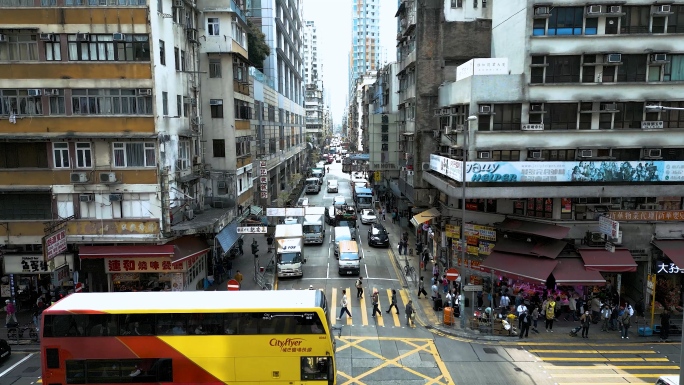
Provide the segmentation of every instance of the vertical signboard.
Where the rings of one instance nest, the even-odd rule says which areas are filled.
[[[268,199],[268,176],[267,161],[259,161],[259,180],[260,186],[259,190],[261,199]]]
[[[47,261],[51,260],[55,257],[63,252],[67,250],[67,245],[66,228],[62,229],[43,237],[44,260]]]

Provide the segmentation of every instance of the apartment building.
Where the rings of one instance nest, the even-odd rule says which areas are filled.
[[[380,59],[380,0],[352,0],[352,28],[350,60],[349,78],[350,96],[354,93],[357,80],[369,71],[374,72],[378,70]]]
[[[314,83],[319,80],[319,69],[320,71],[318,56],[318,37],[316,27],[314,21],[306,20],[304,23],[304,32],[303,36],[304,40],[302,55],[303,60],[304,78],[304,83],[308,85],[309,84]]]
[[[213,230],[178,231],[174,224],[191,219],[204,208],[203,166],[201,160],[201,106],[198,70],[200,43],[196,3],[180,1],[125,1],[109,2],[6,0],[0,4],[0,217],[4,274],[26,275],[32,289],[47,277],[55,287],[80,281],[86,282],[93,291],[130,290],[142,287],[181,290],[196,288],[207,272],[207,241],[193,233],[211,234]]]
[[[532,1],[515,0],[490,4],[494,28],[491,32],[491,58],[477,58],[456,68],[456,80],[439,87],[439,105],[435,112],[434,137],[440,140],[440,148],[420,158],[425,171],[421,178],[438,193],[442,224],[460,223],[462,172],[465,168],[466,219],[472,235],[474,227],[490,226],[508,239],[487,240],[485,246],[468,243],[467,263],[503,269],[502,261],[513,252],[528,256],[531,247],[555,244],[552,259],[561,253],[580,253],[586,270],[599,270],[605,280],[615,285],[623,274],[623,295],[649,303],[646,285],[647,274],[658,274],[658,280],[681,281],[676,274],[684,263],[682,193],[683,189],[684,131],[684,85],[684,3],[637,1],[622,2]],[[599,230],[606,217],[619,223],[619,231],[608,237]],[[457,255],[457,238],[441,243],[444,254]],[[450,10],[457,18],[473,11],[470,2],[462,2],[461,7]],[[604,267],[589,266],[587,254],[591,252]],[[534,268],[535,263],[520,263]]]

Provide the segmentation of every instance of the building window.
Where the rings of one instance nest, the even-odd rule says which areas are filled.
[[[683,110],[666,110],[661,112],[661,119],[664,124],[664,128],[680,128],[684,127],[684,101],[675,101],[671,102],[665,102],[660,105],[665,106],[679,108]]]
[[[579,77],[581,65],[581,56],[577,55],[575,56],[533,56],[531,59],[531,83],[535,84],[546,83],[570,83],[579,82]]]
[[[0,201],[0,219],[5,220],[32,220],[53,219],[52,204],[52,193],[9,193],[4,195]]]
[[[35,34],[22,34],[18,35],[7,35],[8,42],[0,43],[0,60],[5,61],[34,61],[38,60],[38,48],[37,39]]]
[[[668,61],[664,67],[664,72],[663,81],[684,81],[684,55],[680,54],[676,55],[668,55]],[[684,9],[684,5],[680,8]],[[684,16],[683,21],[684,23]]]
[[[249,137],[243,137],[236,141],[236,155],[239,157],[250,155],[251,151],[250,146],[250,142]]]
[[[181,50],[180,55],[181,71],[185,72],[186,70],[187,72],[186,54],[184,50]]]
[[[503,161],[520,161],[520,150],[494,150],[490,152],[490,156],[492,160]]]
[[[221,60],[219,59],[211,59],[209,62],[209,77],[212,78],[220,78],[222,77],[221,68]]]
[[[495,131],[503,131],[520,130],[521,126],[522,104],[494,104],[493,129]]]
[[[165,44],[163,40],[159,40],[159,45],[160,63],[162,65],[166,65],[165,50]]]
[[[146,142],[115,142],[113,145],[113,149],[114,167],[156,167],[156,157],[155,144]]]
[[[235,119],[252,119],[252,109],[251,104],[247,102],[239,99],[234,99],[235,109]]]
[[[45,142],[0,142],[0,169],[31,168],[48,168],[48,162],[49,150]]]
[[[210,99],[210,103],[211,117],[214,118],[222,118],[224,117],[223,104],[223,100],[221,99]]]
[[[74,215],[74,199],[72,194],[57,194],[56,197],[57,206],[57,210],[59,218],[67,218]]]
[[[451,8],[461,8],[462,6],[463,0],[451,0]]]
[[[614,120],[613,129],[641,129],[641,121],[643,120],[644,108],[644,103],[640,102],[622,102],[620,103],[616,103],[616,112],[614,115]]]
[[[167,116],[169,115],[168,98],[168,92],[162,92],[162,110],[163,116]]]
[[[72,92],[72,113],[75,115],[152,115],[152,97],[144,95],[136,95],[142,90],[130,89],[74,89]]]
[[[218,158],[224,158],[225,156],[225,140],[221,139],[222,140],[214,139],[212,143],[213,151],[213,157]]]
[[[547,103],[545,106],[547,111],[544,117],[544,130],[572,130],[577,129],[578,109],[578,103]]]
[[[246,34],[245,32],[239,24],[235,22],[232,23],[232,28],[233,38],[238,44],[244,47],[246,42]]]
[[[180,71],[181,70],[180,61],[180,53],[179,48],[175,47],[174,48],[174,63],[176,71]]]
[[[648,63],[648,55],[621,55],[621,65],[615,67],[617,70],[617,82],[646,82],[646,74]]]
[[[29,91],[33,92],[33,90],[19,89],[0,89],[0,115],[25,115],[34,116],[43,114],[41,97],[37,96],[29,95]]]
[[[69,155],[69,147],[68,143],[64,142],[57,143],[53,143],[53,162],[54,168],[70,168]]]
[[[248,68],[244,63],[240,62],[241,63],[234,63],[233,67],[233,71],[234,79],[235,80],[239,82],[247,82],[248,78]]]
[[[667,26],[667,33],[684,33],[684,5],[671,5],[672,14],[668,15]]]
[[[178,165],[179,169],[184,170],[188,169],[190,166],[190,142],[185,140],[179,141],[178,160]]]
[[[54,34],[51,41],[45,42],[45,55],[47,61],[61,61],[61,52],[60,35]]]
[[[531,198],[526,200],[526,216],[530,217],[547,218],[552,218],[553,212],[553,198]]]
[[[183,115],[182,96],[181,95],[177,95],[176,103],[177,111],[177,115],[178,117],[182,117]]]
[[[622,6],[622,10],[623,14],[621,18],[620,29],[620,34],[642,34],[649,33],[649,27],[651,15],[651,5],[644,6]]]
[[[124,194],[121,204],[122,208],[122,218],[150,218],[152,215],[152,207],[150,203],[150,194]]]
[[[567,149],[565,150],[528,150],[527,155],[527,159],[533,159],[549,161],[571,161],[575,159],[575,149]]]
[[[49,100],[49,115],[66,115],[65,106],[65,98],[63,89],[51,89],[50,92],[48,102]]]
[[[209,36],[218,36],[220,35],[219,20],[218,18],[208,18],[207,21],[207,31]]]
[[[183,116],[187,117],[191,117],[190,116],[191,105],[190,98],[184,96],[183,99]]]
[[[68,36],[68,55],[70,61],[150,61],[150,56],[149,37],[146,35],[123,35],[123,41],[114,42],[111,34],[103,35],[85,34],[85,36],[72,34]]]
[[[92,168],[92,157],[91,144],[86,142],[78,142],[75,144],[76,150],[76,168]]]

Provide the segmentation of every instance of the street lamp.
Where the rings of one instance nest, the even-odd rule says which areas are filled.
[[[461,261],[462,265],[461,274],[461,289],[459,303],[461,317],[461,327],[465,328],[466,322],[464,285],[468,284],[469,278],[469,274],[465,258],[467,245],[465,232],[466,200],[466,179],[467,175],[466,166],[468,146],[468,141],[470,129],[470,125],[477,121],[477,116],[472,115],[467,118],[467,123],[463,129],[463,141],[462,158],[461,165],[462,169],[461,194],[462,192],[461,207],[461,212],[462,216],[461,221],[461,237],[460,241],[461,251]]]

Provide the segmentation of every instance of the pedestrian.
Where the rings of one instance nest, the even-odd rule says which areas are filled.
[[[445,306],[448,307],[452,307],[453,309],[453,296],[451,292],[449,291],[448,291],[445,296],[445,300],[446,302]]]
[[[604,304],[601,313],[602,326],[601,331],[607,332],[609,327],[611,312],[609,307],[608,304]]]
[[[519,319],[520,320],[519,325],[519,339],[525,338],[529,338],[530,320],[530,316],[528,315],[527,308],[525,308],[525,311],[520,314]]]
[[[446,275],[445,273],[442,277],[442,285],[443,293],[446,294],[449,290],[449,282],[446,277]]]
[[[386,313],[390,313],[390,312],[393,306],[394,307],[397,313],[398,316],[399,314],[399,313],[397,305],[397,299],[396,290],[392,289],[391,293],[391,303]]]
[[[376,313],[381,316],[381,312],[379,309],[379,295],[377,289],[374,289],[372,296],[372,300],[373,310],[372,317],[375,317]]]
[[[521,301],[518,305],[516,309],[517,314],[518,318],[518,328],[522,330],[522,325],[523,321],[522,316],[524,313],[527,317],[528,313],[527,315],[528,310],[525,304]],[[516,298],[516,302],[518,302],[517,297]],[[529,329],[529,325],[528,323],[528,327]]]
[[[508,296],[506,295],[502,295],[499,302],[500,309],[501,307],[502,314],[505,314],[510,304],[510,300]]]
[[[243,248],[244,241],[242,236],[241,235],[238,239],[237,244],[238,242],[238,247],[239,255],[244,255]]]
[[[660,339],[663,341],[667,341],[669,336],[670,324],[670,315],[669,310],[665,309],[661,314],[660,317],[661,324],[660,333]]]
[[[405,309],[406,321],[406,326],[412,327],[416,327],[415,326],[413,319],[415,316],[415,309],[414,311],[412,300],[409,300],[407,304]]]
[[[588,338],[588,335],[589,327],[592,321],[592,317],[590,312],[586,311],[580,318],[580,320],[582,331],[582,338]]]
[[[18,323],[16,316],[16,308],[13,302],[12,303],[9,299],[5,301],[6,305],[4,310],[6,311],[6,325],[10,324],[10,320],[14,320],[14,323]]]
[[[433,283],[431,287],[431,296],[433,300],[433,301],[438,297],[439,293],[439,289],[437,284],[436,281],[433,281]]]
[[[535,306],[533,311],[532,314],[532,318],[533,326],[532,330],[536,333],[540,333],[539,332],[537,328],[538,324],[539,312],[539,307],[537,306]]]
[[[233,266],[232,259],[231,261],[230,259],[226,261],[226,265],[225,267],[227,274],[229,277],[232,276],[232,272]]]
[[[339,321],[345,312],[350,319],[353,317],[348,309],[348,303],[346,294],[346,290],[342,289],[342,297],[340,302],[341,310],[340,308],[340,313],[337,319]]]
[[[429,253],[426,249],[422,254],[423,271],[426,271],[429,261]],[[418,247],[418,244],[417,245]]]
[[[383,222],[384,221],[386,220],[386,210],[387,209],[383,208],[381,214]]]
[[[256,239],[253,239],[251,246],[252,254],[256,257],[258,253],[258,244]]]
[[[237,269],[234,279],[239,282],[238,283],[241,290],[241,283],[243,280],[243,276],[239,269],[238,271]]]
[[[629,339],[628,332],[630,325],[631,317],[629,311],[626,309],[622,308],[623,312],[623,313],[620,317],[620,323],[622,326],[622,339]]]
[[[576,299],[574,295],[574,294],[568,298],[568,302],[569,314],[566,314],[565,318],[565,321],[568,321],[568,316],[572,315],[573,321],[577,321],[576,312]]]
[[[274,240],[273,235],[269,234],[267,237],[267,240],[268,252],[271,252],[273,249],[273,244]]]
[[[546,321],[545,327],[547,332],[553,332],[553,324],[555,316],[555,311],[556,303],[552,296],[548,301],[546,307],[545,311]]]
[[[426,299],[427,296],[427,292],[425,291],[424,284],[424,278],[422,275],[419,279],[418,286],[418,293],[417,297],[420,298],[420,295],[423,294]]]
[[[36,331],[38,332],[40,331],[40,327],[41,315],[45,307],[43,302],[42,302],[39,297],[39,301],[36,305],[34,311],[32,315],[33,323]]]
[[[363,298],[363,285],[362,276],[359,276],[359,277],[356,282],[357,293],[357,297],[358,299]]]
[[[617,304],[616,303],[611,310],[610,321],[610,329],[614,331],[619,329],[618,328],[618,321],[617,323],[619,312],[619,308]]]
[[[439,267],[437,262],[435,261],[433,264],[433,275],[437,276],[438,279],[439,273]]]

